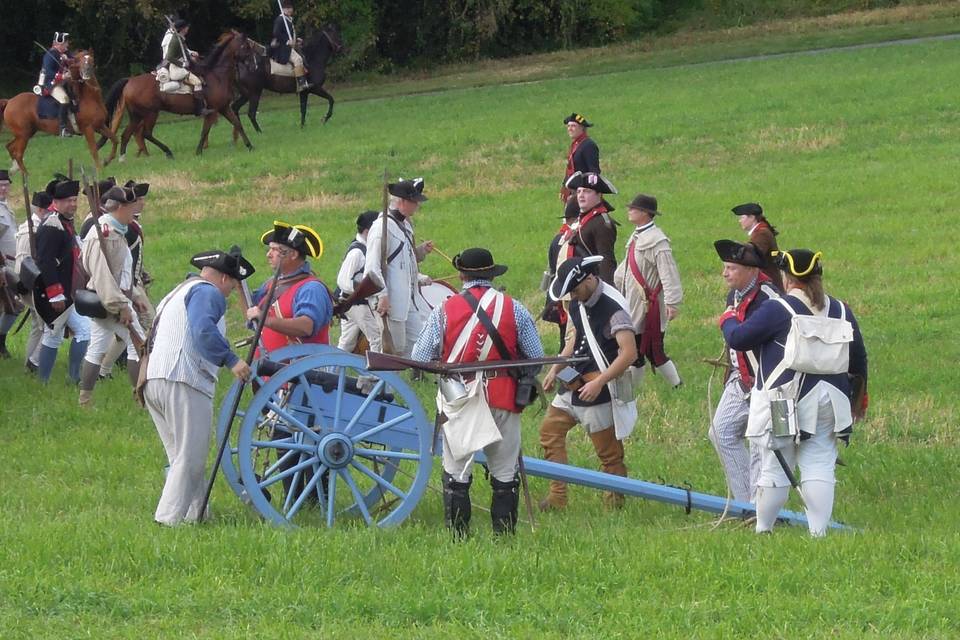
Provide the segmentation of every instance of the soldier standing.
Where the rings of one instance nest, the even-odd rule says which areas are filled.
[[[573,193],[566,183],[569,178],[576,172],[601,174],[599,155],[599,149],[595,141],[589,137],[587,129],[593,125],[581,114],[574,112],[563,120],[571,143],[568,152],[565,174],[560,194],[561,201],[566,202]]]
[[[254,273],[254,268],[242,255],[238,246],[228,252],[211,251],[195,255],[190,263],[201,271],[199,277],[193,276],[181,283],[160,302],[147,367],[144,401],[158,431],[170,466],[154,518],[160,524],[174,526],[184,521],[199,521],[205,514],[198,513],[204,497],[204,470],[209,450],[215,388],[220,367],[228,367],[238,379],[246,380],[250,375],[250,366],[232,352],[225,336],[226,328],[224,317],[227,307],[227,298],[240,282]]]
[[[602,197],[607,194],[616,194],[617,190],[611,182],[598,174],[577,172],[573,174],[566,183],[567,187],[575,191],[580,213],[577,221],[571,225],[563,241],[567,246],[558,259],[558,264],[571,257],[601,256],[603,260],[600,264],[598,273],[600,278],[609,284],[613,284],[613,277],[617,264],[614,250],[617,235],[616,224],[610,214],[615,208]]]
[[[34,373],[38,370],[37,355],[45,324],[36,311],[34,306],[33,293],[29,291],[21,295],[21,299],[27,307],[31,322],[31,329],[28,337],[24,365],[28,373]],[[30,224],[25,220],[17,229],[16,240],[16,270],[18,274],[22,273],[24,260],[32,255]],[[38,229],[50,213],[49,209],[52,204],[52,197],[45,191],[33,193],[31,204],[31,216],[33,229]]]
[[[383,289],[376,296],[376,310],[390,335],[395,355],[409,356],[423,325],[424,311],[419,305],[425,304],[422,297],[418,295],[419,276],[418,265],[433,249],[433,243],[429,241],[417,245],[411,220],[427,197],[423,193],[423,179],[397,181],[388,185],[389,196],[385,238],[382,219],[375,222],[368,235],[364,274]],[[381,265],[381,246],[386,241],[386,265]]]
[[[39,379],[47,383],[53,370],[58,350],[64,339],[64,327],[68,325],[73,335],[69,356],[69,376],[75,382],[79,382],[80,370],[90,336],[89,320],[76,312],[73,303],[74,292],[84,285],[84,276],[80,263],[80,243],[74,225],[79,189],[78,181],[62,180],[52,182],[47,186],[53,200],[50,213],[36,232],[37,264],[42,276],[34,287],[33,298],[36,311],[46,324],[36,358]]]
[[[682,382],[675,365],[664,352],[664,334],[668,322],[677,316],[683,293],[678,269],[667,237],[654,222],[654,217],[659,214],[656,198],[639,193],[628,206],[628,218],[636,227],[627,244],[625,260],[618,265],[615,277],[615,285],[627,301],[637,335],[637,361],[633,372],[635,386],[639,386],[644,370],[645,358],[674,387],[682,386]]]
[[[16,219],[7,200],[11,183],[8,170],[0,170],[0,269],[9,269],[15,274],[14,265],[16,258],[16,238],[17,226]],[[15,289],[8,285],[8,279],[5,273],[0,272],[0,307],[0,359],[9,359],[10,355],[6,345],[7,334],[14,324],[22,309],[17,302]]]
[[[463,290],[433,310],[413,349],[412,358],[419,361],[474,362],[542,358],[543,350],[533,319],[521,303],[494,289],[492,280],[507,271],[507,266],[495,264],[491,253],[487,249],[471,248],[454,257],[453,264],[459,272]],[[443,447],[443,470],[445,522],[457,535],[464,536],[468,531],[472,511],[469,491],[472,481],[472,451],[464,457],[456,457],[448,441],[450,435],[468,429],[474,420],[492,419],[502,438],[484,447],[492,490],[491,514],[494,533],[513,533],[518,517],[519,487],[518,460],[520,453],[520,416],[523,406],[517,404],[517,380],[506,371],[464,375],[463,380],[468,387],[472,385],[480,403],[467,406],[454,405],[455,411],[448,410],[442,395],[438,399],[448,418]]]
[[[362,279],[364,270],[367,238],[371,227],[380,215],[375,211],[365,211],[356,219],[357,235],[349,246],[337,276],[337,286],[340,297],[345,298],[351,294]],[[347,309],[341,324],[341,334],[337,345],[339,349],[349,352],[354,350],[361,334],[368,340],[370,350],[381,352],[380,330],[377,318],[368,300],[363,300]]]

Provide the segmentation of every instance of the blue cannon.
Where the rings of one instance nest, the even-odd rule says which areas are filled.
[[[231,489],[265,519],[280,526],[333,526],[341,518],[360,519],[369,526],[390,527],[402,523],[412,512],[428,487],[435,455],[434,426],[413,390],[396,373],[367,371],[363,358],[331,347],[298,345],[279,350],[253,363],[256,393],[231,420],[231,408],[241,387],[236,382],[224,398],[218,422],[218,442],[230,428],[231,437],[220,466]],[[756,513],[753,505],[716,496],[524,456],[526,475],[625,494],[738,518],[748,518]],[[806,526],[805,514],[782,510],[781,522]],[[482,454],[477,454],[476,463],[484,462]]]

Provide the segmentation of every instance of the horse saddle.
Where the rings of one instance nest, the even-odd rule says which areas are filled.
[[[51,95],[43,95],[38,97],[37,102],[37,117],[40,119],[58,119],[59,115],[60,105]]]
[[[171,79],[169,71],[166,67],[159,67],[154,73],[161,93],[176,95],[191,94],[193,88],[185,83]]]
[[[283,64],[278,63],[271,58],[270,61],[270,74],[275,76],[290,77],[294,77],[294,67],[291,63]]]

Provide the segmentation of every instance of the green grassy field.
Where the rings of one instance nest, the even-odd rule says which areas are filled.
[[[150,181],[146,258],[156,300],[184,275],[193,252],[238,243],[267,271],[257,239],[276,217],[318,228],[328,248],[315,269],[331,283],[359,210],[378,206],[380,175],[425,176],[430,200],[416,216],[418,234],[450,254],[481,243],[511,267],[501,284],[537,312],[543,300],[536,286],[561,212],[556,196],[568,141],[560,120],[574,108],[591,117],[605,172],[619,188],[616,218],[637,190],[657,195],[684,281],[685,301],[667,336],[667,349],[687,382],[679,392],[650,377],[641,395],[641,421],[626,450],[631,476],[724,494],[723,473],[706,435],[708,367],[699,360],[719,353],[722,344],[715,323],[725,291],[711,241],[741,234],[729,207],[758,199],[781,232],[780,246],[823,249],[827,291],[850,302],[859,317],[871,359],[870,411],[840,469],[835,516],[860,530],[813,541],[797,528],[758,538],[746,527],[634,499],[619,513],[603,512],[598,492],[574,488],[567,512],[540,518],[536,534],[521,526],[515,539],[493,541],[484,512],[476,512],[473,538],[456,545],[443,530],[440,495],[429,491],[409,521],[391,531],[346,527],[281,531],[264,524],[221,483],[213,495],[214,524],[170,530],[153,525],[152,514],[162,483],[163,452],[149,417],[135,407],[121,378],[97,387],[97,408],[81,413],[61,362],[46,389],[22,374],[16,359],[0,364],[0,394],[6,462],[0,470],[0,638],[159,637],[707,637],[958,637],[960,543],[954,498],[960,492],[957,405],[955,272],[960,269],[956,140],[960,130],[954,78],[960,74],[960,41],[763,60],[662,69],[642,67],[603,75],[341,103],[329,125],[297,129],[292,96],[270,103],[254,153],[232,148],[222,122],[201,160],[191,155],[200,127],[190,119],[161,125],[157,132],[179,156],[130,159],[106,172]],[[34,141],[26,158],[36,187],[72,157],[85,160],[81,142],[46,139]],[[571,461],[594,468],[593,449],[580,431],[571,434]],[[539,418],[524,416],[524,447],[534,452]],[[422,270],[436,277],[453,273],[441,258],[429,257]],[[482,476],[473,489],[475,504],[489,500]],[[243,334],[237,317],[231,316],[231,336]],[[557,335],[543,326],[548,349]],[[10,348],[20,358],[21,335]]]

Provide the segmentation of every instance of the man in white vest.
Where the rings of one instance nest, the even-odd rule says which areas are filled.
[[[245,279],[254,273],[254,268],[241,254],[239,247],[233,247],[229,252],[209,251],[195,255],[190,263],[201,270],[199,277],[193,275],[180,284],[160,302],[151,336],[144,399],[164,446],[169,464],[169,471],[154,518],[160,524],[173,526],[185,521],[200,521],[205,514],[198,513],[204,494],[204,469],[209,450],[215,388],[219,367],[228,367],[239,380],[250,377],[250,365],[233,353],[225,336],[225,316],[228,295]]]
[[[409,356],[422,327],[427,309],[419,308],[425,304],[421,296],[417,295],[420,282],[418,265],[433,249],[433,243],[429,241],[415,245],[412,217],[427,198],[423,193],[423,179],[397,181],[388,185],[389,198],[385,237],[382,217],[373,224],[368,235],[364,272],[376,284],[384,288],[376,296],[376,310],[389,334],[395,355]],[[385,257],[381,255],[383,242],[387,243]],[[380,264],[384,257],[386,265]]]

